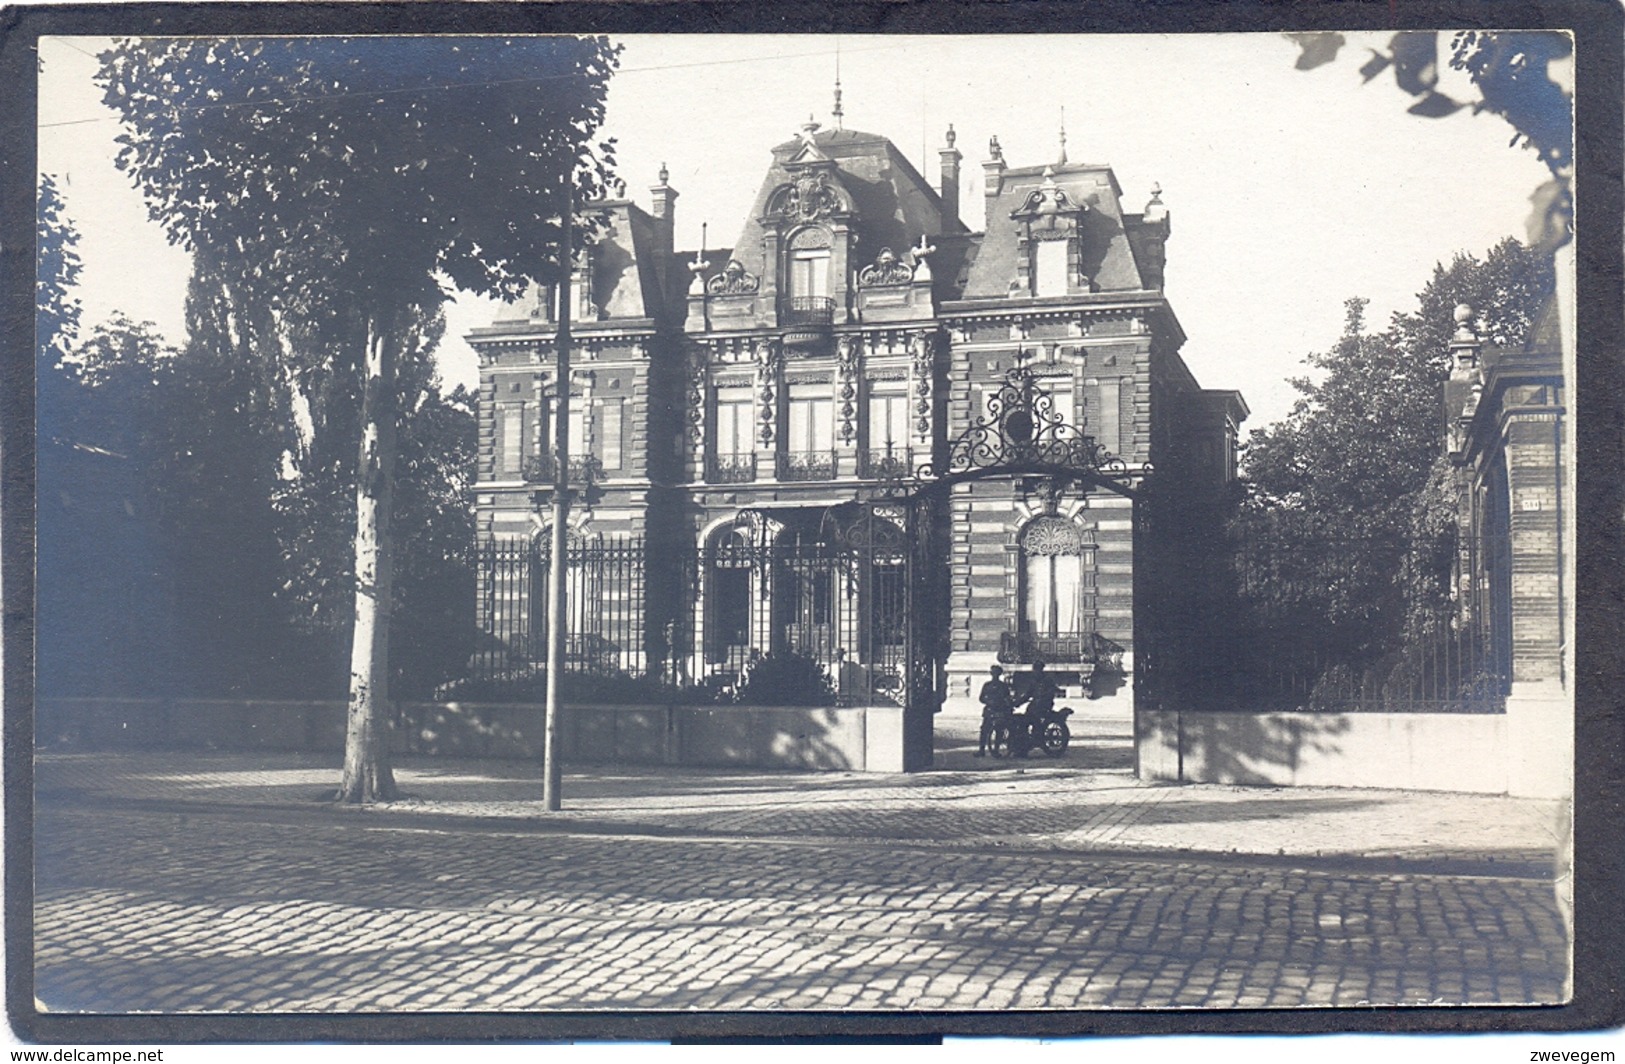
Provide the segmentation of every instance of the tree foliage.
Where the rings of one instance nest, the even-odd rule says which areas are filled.
[[[1574,121],[1572,75],[1573,37],[1562,31],[1458,31],[1451,36],[1449,66],[1467,74],[1482,96],[1470,106],[1474,114],[1489,112],[1503,118],[1515,129],[1510,144],[1535,150],[1553,176],[1530,197],[1534,208],[1527,227],[1530,245],[1549,252],[1568,240],[1573,218],[1572,190]],[[1359,72],[1366,83],[1391,70],[1397,87],[1416,99],[1407,112],[1425,118],[1442,118],[1457,113],[1469,105],[1439,90],[1440,34],[1434,31],[1403,31],[1392,36],[1385,50],[1372,50]],[[1309,70],[1335,61],[1347,41],[1342,34],[1331,32],[1286,34],[1300,49],[1296,69]]]
[[[599,195],[614,145],[588,143],[603,117],[604,92],[617,51],[601,38],[336,38],[124,40],[103,56],[104,99],[127,123],[117,164],[135,177],[153,216],[178,244],[211,246],[247,268],[247,281],[278,286],[286,303],[319,307],[335,290],[360,300],[425,306],[440,303],[439,275],[467,291],[516,299],[531,279],[553,276],[563,214],[561,174],[573,174],[578,200]]]
[[[1474,308],[1478,333],[1491,343],[1509,347],[1523,343],[1552,284],[1550,257],[1509,239],[1481,258],[1462,254],[1436,270],[1413,311],[1396,315],[1380,333],[1371,330],[1364,319],[1365,300],[1349,300],[1345,333],[1330,350],[1306,359],[1314,374],[1293,382],[1302,396],[1282,422],[1253,432],[1242,455],[1246,495],[1230,531],[1241,553],[1257,621],[1270,630],[1252,637],[1280,648],[1286,643],[1358,665],[1394,651],[1405,639],[1436,625],[1448,592],[1448,572],[1454,550],[1455,512],[1443,448],[1446,428],[1443,400],[1455,306],[1464,303]]]
[[[54,176],[41,174],[37,202],[36,342],[41,366],[52,366],[63,359],[80,320],[81,304],[72,292],[82,266],[77,250],[78,234],[63,214],[64,204]]]
[[[171,239],[217,260],[239,286],[239,304],[265,311],[307,340],[279,364],[311,400],[312,418],[345,418],[359,394],[353,473],[355,515],[350,703],[341,798],[355,802],[393,794],[383,714],[388,699],[394,478],[401,403],[396,370],[422,357],[423,327],[444,299],[442,280],[477,293],[516,299],[532,282],[554,282],[564,274],[558,248],[577,218],[569,204],[600,195],[614,157],[612,143],[591,144],[618,51],[603,38],[421,38],[159,39],[123,40],[103,55],[100,82],[126,127],[117,161],[133,178]],[[318,466],[338,477],[343,464]]]

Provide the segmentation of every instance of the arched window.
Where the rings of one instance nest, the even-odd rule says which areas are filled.
[[[735,527],[719,532],[712,540],[707,552],[709,584],[708,591],[707,660],[713,664],[737,659],[741,664],[750,645],[752,552],[743,532]]]
[[[1081,634],[1083,630],[1083,608],[1086,591],[1086,546],[1082,532],[1074,522],[1058,517],[1042,517],[1031,522],[1021,535],[1021,633],[1041,640]]]

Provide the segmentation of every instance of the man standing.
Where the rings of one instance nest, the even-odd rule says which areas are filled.
[[[983,708],[983,716],[979,739],[979,747],[976,756],[981,757],[987,754],[995,732],[999,727],[1006,726],[1013,708],[1013,696],[1009,684],[1004,680],[1002,667],[994,664],[990,669],[990,679],[983,684],[978,698]]]
[[[1053,709],[1060,690],[1046,673],[1044,661],[1035,661],[1020,701],[1025,704],[1023,726],[1030,729],[1031,748],[1041,743],[1044,719]]]

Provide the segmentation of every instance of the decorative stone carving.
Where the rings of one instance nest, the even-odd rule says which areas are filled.
[[[929,332],[916,334],[910,338],[914,383],[914,402],[913,407],[915,436],[921,443],[929,443],[933,426],[931,421],[935,358],[935,335]]]
[[[800,173],[777,197],[776,212],[788,218],[803,221],[812,221],[827,217],[841,209],[841,198],[829,182],[827,174],[822,170],[810,170]]]
[[[916,265],[914,271],[913,282],[918,283],[932,281],[932,274],[927,258],[938,249],[934,246],[929,244],[926,235],[922,233],[918,245],[910,249],[912,257]]]
[[[722,272],[709,280],[707,290],[714,295],[752,294],[758,291],[760,282],[756,276],[749,274],[737,259],[730,259]]]
[[[803,250],[827,248],[832,246],[832,237],[830,231],[821,227],[814,226],[798,230],[792,237],[789,243],[790,250]]]
[[[858,344],[855,338],[843,335],[837,340],[838,374],[837,400],[839,404],[838,415],[838,434],[842,442],[850,444],[856,437],[855,423],[857,387],[856,383],[858,355]]]
[[[1021,547],[1024,554],[1032,556],[1077,555],[1083,553],[1083,538],[1081,530],[1073,521],[1056,516],[1047,516],[1036,519],[1028,524],[1021,537]]]
[[[689,288],[689,296],[703,296],[705,289],[704,271],[710,267],[710,262],[704,258],[703,252],[696,252],[695,259],[686,266],[694,275],[693,279]]]
[[[776,343],[770,340],[761,340],[756,345],[753,355],[757,368],[758,438],[762,445],[771,446],[775,439],[777,377],[780,353]]]
[[[860,286],[895,285],[912,283],[915,271],[906,263],[899,260],[890,248],[882,248],[874,264],[863,268],[859,273],[858,280]]]
[[[697,347],[690,351],[687,366],[688,402],[688,433],[691,444],[698,448],[704,441],[704,416],[706,404],[705,389],[708,359],[706,350],[702,347]]]

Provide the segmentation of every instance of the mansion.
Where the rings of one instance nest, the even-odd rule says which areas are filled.
[[[886,137],[808,122],[797,137],[772,147],[754,202],[730,247],[676,249],[672,229],[679,196],[663,168],[646,208],[620,197],[591,205],[606,222],[577,260],[571,290],[570,469],[580,492],[570,517],[569,667],[655,675],[678,683],[731,685],[756,657],[790,650],[819,660],[844,701],[897,700],[910,610],[906,565],[916,536],[934,536],[938,689],[951,707],[968,707],[992,663],[1020,672],[1039,659],[1069,687],[1112,699],[1144,698],[1152,606],[1220,530],[1201,517],[1234,476],[1238,427],[1249,412],[1238,391],[1201,388],[1179,354],[1185,337],[1162,284],[1171,220],[1156,187],[1132,209],[1110,167],[1060,158],[1046,165],[1010,165],[995,138],[982,165],[984,205],[961,203],[961,153],[949,128],[933,186]],[[540,577],[509,562],[545,550],[553,467],[555,292],[544,290],[468,338],[481,357],[477,525],[484,545],[479,607],[488,663],[517,670],[545,659]],[[966,434],[986,427],[990,404],[1014,372],[1037,384],[1048,415],[1110,456],[1131,490],[1041,476],[988,477],[953,486],[930,530],[912,529],[887,492],[943,465]]]

